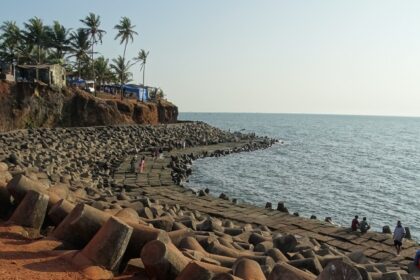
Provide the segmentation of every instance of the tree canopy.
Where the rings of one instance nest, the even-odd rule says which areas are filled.
[[[102,54],[97,54],[94,47],[101,42],[107,31],[101,29],[101,17],[93,13],[89,13],[86,17],[80,20],[81,26],[75,29],[65,27],[57,20],[48,25],[41,18],[35,17],[29,19],[20,26],[14,21],[4,21],[0,26],[0,61],[10,65],[19,64],[30,64],[57,63],[65,66],[68,71],[72,72],[80,78],[97,80],[98,84],[109,82],[115,82],[123,84],[131,81],[133,76],[130,70],[133,63],[125,57],[128,44],[134,42],[134,37],[138,34],[130,19],[124,15],[114,27],[116,33],[115,37],[124,47],[122,54],[113,59],[107,58]],[[141,50],[134,61],[140,62],[144,73],[144,69],[148,52]]]

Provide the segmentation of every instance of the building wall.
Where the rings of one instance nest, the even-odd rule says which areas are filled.
[[[66,73],[65,68],[57,64],[54,65],[51,65],[50,69],[51,77],[51,84],[54,85],[59,86],[57,87],[61,88],[66,86]]]

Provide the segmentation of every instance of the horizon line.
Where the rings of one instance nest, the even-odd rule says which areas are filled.
[[[282,112],[210,112],[206,111],[200,112],[186,111],[184,112],[178,112],[181,113],[204,114],[266,114],[293,115],[306,115],[327,116],[345,116],[366,117],[389,117],[410,118],[420,118],[420,115],[388,115],[382,114],[384,115],[378,114],[350,114],[328,113],[306,113],[290,112],[286,113]]]

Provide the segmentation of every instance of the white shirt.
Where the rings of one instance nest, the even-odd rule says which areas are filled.
[[[404,227],[399,227],[397,226],[394,231],[393,239],[401,242],[406,233]]]

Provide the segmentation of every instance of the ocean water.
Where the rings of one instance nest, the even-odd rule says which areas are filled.
[[[404,226],[409,226],[413,235],[418,241],[420,234],[420,118],[356,116],[281,114],[190,113],[180,113],[180,119],[204,121],[225,130],[251,132],[280,139],[285,142],[265,150],[237,154],[219,158],[208,158],[195,161],[193,167],[193,174],[189,179],[189,186],[197,189],[208,188],[213,195],[218,195],[222,192],[233,198],[263,207],[268,200],[276,207],[278,201],[284,201],[290,212],[298,212],[302,216],[309,217],[314,214],[320,219],[330,216],[335,223],[345,226],[349,226],[354,215],[365,216],[374,230],[381,231],[383,225],[389,225],[393,229],[397,220],[401,220]]]

